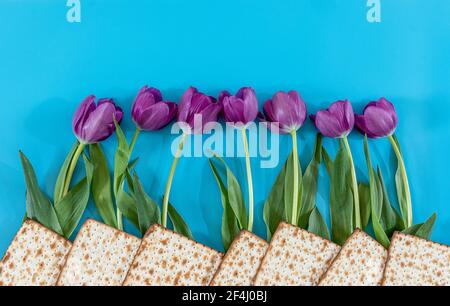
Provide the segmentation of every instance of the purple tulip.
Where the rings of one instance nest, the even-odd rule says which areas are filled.
[[[195,87],[190,87],[182,96],[178,109],[178,122],[186,124],[190,130],[197,134],[205,132],[208,128],[208,124],[211,123],[217,122],[218,116],[222,110],[222,105],[216,101],[216,99],[198,91]]]
[[[162,96],[159,90],[155,88],[149,88],[148,86],[144,86],[139,92],[134,102],[132,109],[132,118],[138,128],[145,131],[153,131],[162,129],[170,123],[175,117],[177,113],[177,107],[176,103],[163,101]]]
[[[315,115],[310,116],[311,120],[314,122],[317,128],[324,136],[332,138],[342,138],[347,136],[353,129],[355,120],[353,111],[351,103],[347,100],[342,100],[334,103],[326,110],[321,110]]]
[[[248,87],[244,87],[237,92],[235,96],[231,95],[228,91],[224,91],[220,94],[219,99],[220,103],[222,103],[224,108],[224,113],[226,121],[230,123],[247,125],[249,123],[255,120],[258,114],[258,102],[255,93],[253,89]]]
[[[305,121],[307,112],[305,103],[298,93],[295,91],[289,91],[288,93],[282,92],[277,92],[271,100],[266,101],[263,107],[263,113],[258,114],[261,121],[266,122],[278,123],[280,133],[291,133],[301,128]]]
[[[91,144],[100,142],[112,135],[115,130],[114,117],[120,123],[123,117],[123,112],[121,108],[116,106],[113,100],[107,98],[98,100],[98,105],[95,104],[95,96],[91,95],[86,98],[81,104],[75,113],[73,119],[73,130],[80,143],[85,144]]]
[[[395,109],[394,105],[385,98],[381,98],[377,101],[370,102],[364,109],[363,115],[355,115],[355,122],[358,129],[364,134],[371,138],[378,138],[390,136],[395,132],[398,122],[398,118]]]

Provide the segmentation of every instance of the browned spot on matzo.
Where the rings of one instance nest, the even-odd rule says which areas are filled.
[[[103,224],[97,222],[93,220],[87,220],[82,227],[74,243],[60,277],[58,284],[60,286],[117,286],[121,285],[140,245],[140,239]]]
[[[70,249],[70,243],[62,237],[53,232],[36,222],[30,220],[26,220],[11,244],[2,262],[2,268],[0,272],[0,282],[10,286],[54,286],[56,283],[61,271],[60,267],[65,262],[66,256]]]
[[[265,256],[255,279],[254,284],[258,286],[312,286],[317,285],[320,277],[325,273],[329,266],[329,262],[338,254],[340,247],[322,238],[301,229],[282,222],[278,228],[270,244],[270,248]],[[316,254],[323,249],[320,256],[313,256]],[[275,278],[277,274],[281,278]],[[287,253],[291,254],[286,258]]]
[[[387,253],[386,249],[361,230],[356,230],[347,241],[334,261],[331,266],[321,280],[319,286],[379,286],[382,280],[385,264],[387,257]],[[369,256],[365,255],[363,250],[369,252]]]
[[[429,241],[413,236],[407,235],[400,233],[395,233],[393,237],[389,251],[383,283],[384,286],[450,286],[450,247]]]
[[[149,230],[145,237],[139,252],[134,261],[133,267],[129,272],[124,283],[125,286],[201,286],[209,283],[220,263],[222,258],[222,254],[214,250],[180,235],[154,224]],[[210,259],[204,260],[205,255]],[[173,264],[167,265],[168,261]],[[161,243],[161,241],[166,241],[166,243]],[[193,256],[197,253],[197,257]]]
[[[247,231],[243,231],[233,242],[223,260],[211,283],[212,286],[250,286],[254,278],[264,256],[268,248],[268,243],[255,235]]]

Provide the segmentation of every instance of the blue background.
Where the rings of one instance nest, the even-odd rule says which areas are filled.
[[[422,222],[437,211],[438,217],[433,239],[450,244],[449,169],[450,133],[450,2],[445,0],[382,0],[382,23],[372,25],[366,21],[366,0],[226,0],[121,0],[82,0],[82,23],[67,23],[65,1],[43,0],[0,0],[0,100],[2,112],[0,164],[0,255],[4,251],[19,227],[25,210],[25,188],[18,153],[22,148],[35,166],[42,188],[51,195],[59,167],[75,140],[71,128],[72,114],[82,99],[92,92],[99,97],[114,97],[127,112],[124,126],[130,138],[134,128],[129,115],[133,98],[140,87],[146,84],[160,88],[167,99],[177,101],[187,87],[193,85],[213,96],[223,89],[235,90],[244,85],[254,86],[261,102],[278,90],[298,89],[303,96],[311,113],[337,99],[350,98],[359,113],[367,101],[385,96],[396,104],[400,120],[398,132],[411,182],[415,221]],[[220,196],[205,158],[182,160],[177,170],[171,199],[188,222],[197,240],[222,250],[220,234],[221,212]],[[167,129],[162,132],[142,134],[135,150],[142,158],[137,169],[149,194],[156,199],[162,194],[172,160],[170,145],[173,137]],[[265,229],[262,219],[262,206],[280,169],[259,169],[259,159],[253,159],[257,208],[256,232],[264,237]],[[395,159],[387,140],[371,141],[372,152],[383,171],[393,199],[393,172]],[[300,135],[301,157],[303,167],[310,161],[315,133],[309,121]],[[350,140],[361,180],[367,180],[361,136],[354,132]],[[318,206],[327,215],[328,181],[325,171],[321,168]],[[228,162],[241,178],[245,178],[244,159],[233,159]],[[281,137],[282,163],[291,149],[290,138]],[[111,157],[117,141],[113,137],[103,144]],[[336,147],[336,141],[326,140],[325,145],[332,153]],[[92,204],[85,216],[97,216]]]

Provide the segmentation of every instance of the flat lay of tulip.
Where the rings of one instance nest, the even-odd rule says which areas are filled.
[[[258,102],[254,90],[248,87],[244,87],[237,92],[235,96],[231,95],[229,92],[225,91],[221,93],[220,102],[223,106],[225,118],[226,122],[234,124],[235,127],[241,130],[244,149],[245,150],[247,175],[249,199],[249,215],[246,230],[253,231],[254,215],[254,205],[253,182],[252,175],[249,152],[249,148],[247,134],[247,125],[255,120],[258,114]]]
[[[157,89],[144,86],[139,92],[132,106],[132,119],[136,127],[135,132],[130,144],[128,145],[125,137],[119,126],[117,126],[118,134],[118,148],[116,152],[114,176],[114,194],[119,203],[117,209],[117,223],[119,229],[123,229],[122,215],[122,211],[129,212],[131,208],[127,203],[130,203],[130,198],[124,190],[124,185],[126,177],[133,168],[130,164],[130,159],[139,135],[141,131],[156,131],[161,129],[168,125],[175,117],[177,113],[177,106],[174,102],[164,101],[161,92]],[[139,221],[139,227],[142,233],[145,233],[150,226],[154,223],[160,223],[157,205],[149,197],[143,196],[149,203],[141,203],[139,199],[134,199],[138,207],[142,207],[143,212],[146,206],[152,206],[157,219],[146,222]],[[128,180],[135,182],[131,185],[141,185],[135,173],[133,180]]]
[[[253,183],[248,141],[247,130],[250,123],[254,122],[258,114],[258,102],[254,89],[247,87],[243,87],[234,96],[227,91],[222,91],[219,96],[219,102],[223,107],[223,111],[226,122],[241,132],[245,156],[248,192],[248,215],[242,190],[238,180],[222,158],[215,156],[215,157],[225,169],[225,179],[222,179],[220,172],[214,164],[212,159],[208,160],[220,190],[222,198],[223,213],[222,220],[222,237],[225,249],[228,249],[235,237],[243,230],[253,231],[254,219],[254,198]]]
[[[400,231],[427,239],[430,237],[436,218],[436,213],[424,223],[416,225],[413,224],[413,215],[410,189],[404,161],[400,148],[400,145],[394,133],[397,127],[398,121],[398,117],[393,104],[383,97],[376,101],[370,102],[365,108],[362,115],[355,115],[355,122],[358,129],[361,133],[365,135],[364,144],[364,148],[370,180],[369,195],[371,206],[372,223],[377,240],[387,248],[390,243],[390,238],[394,231]],[[369,148],[368,138],[387,138],[389,139],[398,161],[398,167],[395,179],[397,194],[397,199],[400,210],[400,215],[395,209],[390,202],[380,168],[378,168],[376,172],[372,165]]]
[[[81,220],[91,195],[100,216],[106,224],[125,231],[125,218],[144,235],[152,224],[160,224],[192,239],[192,233],[188,225],[169,201],[176,169],[189,136],[210,132],[217,124],[221,113],[227,123],[240,132],[244,150],[248,200],[247,204],[239,180],[223,158],[214,153],[209,163],[220,193],[223,211],[221,232],[224,248],[228,249],[236,236],[243,230],[253,231],[255,222],[255,204],[248,132],[251,124],[258,118],[272,133],[291,136],[292,149],[265,202],[262,217],[266,225],[267,239],[270,240],[280,222],[287,222],[342,245],[356,228],[371,231],[368,227],[370,220],[375,238],[387,248],[394,232],[398,231],[428,239],[432,232],[437,216],[433,215],[425,223],[414,224],[411,191],[400,143],[395,135],[399,120],[394,105],[384,98],[368,103],[361,115],[354,114],[350,101],[342,100],[332,103],[328,109],[319,111],[310,117],[318,131],[312,157],[306,169],[302,170],[299,155],[299,130],[306,124],[307,110],[305,102],[297,91],[278,92],[265,102],[260,113],[256,93],[251,87],[243,87],[235,95],[223,90],[217,99],[200,92],[194,86],[187,89],[178,104],[165,100],[159,89],[143,86],[132,103],[131,118],[135,126],[134,134],[129,144],[121,125],[125,115],[112,98],[97,99],[89,95],[77,109],[73,117],[72,127],[77,140],[62,165],[54,187],[53,200],[49,199],[39,187],[38,179],[30,162],[20,151],[26,186],[26,217],[35,220],[64,237],[70,238]],[[167,180],[161,208],[145,190],[136,170],[139,157],[133,157],[138,139],[145,132],[156,132],[168,126],[176,120],[182,131]],[[380,167],[374,167],[370,153],[369,139],[388,138],[397,159],[395,182],[397,201],[390,201],[387,187]],[[369,183],[358,181],[348,138],[355,126],[364,136],[363,144]],[[317,206],[319,175],[322,162],[330,178],[329,206],[330,210],[331,232]],[[100,143],[115,133],[117,138],[113,170],[108,169],[108,159]],[[323,137],[338,139],[339,147],[333,160],[323,146]],[[71,183],[81,157],[84,162],[84,178],[75,184]]]
[[[264,105],[263,109],[264,113],[259,116],[263,121],[266,120],[270,122],[279,124],[279,131],[282,133],[290,134],[292,138],[293,153],[293,180],[292,178],[293,187],[292,198],[286,195],[286,198],[291,201],[291,204],[286,206],[286,218],[294,225],[298,225],[299,209],[301,206],[301,197],[302,193],[301,182],[301,168],[299,160],[297,138],[297,130],[301,128],[306,119],[306,106],[304,102],[296,91],[291,91],[287,93],[283,92],[279,92],[274,95],[272,99],[267,101]],[[285,176],[290,178],[290,175]]]
[[[347,137],[353,131],[355,119],[352,106],[349,100],[336,101],[326,110],[321,110],[315,115],[310,116],[316,127],[324,136],[339,139],[340,148],[334,162],[328,167],[331,179],[330,201],[332,232],[335,242],[342,245],[353,232],[355,228],[363,228],[359,195],[359,190],[353,158]]]
[[[92,194],[99,213],[106,224],[123,230],[123,215],[144,235],[153,224],[162,224],[161,213],[159,206],[145,191],[141,182],[134,169],[139,159],[130,160],[139,136],[141,132],[154,131],[160,130],[172,122],[178,112],[176,103],[163,100],[161,92],[157,89],[144,86],[137,95],[132,106],[131,116],[136,128],[130,144],[128,144],[126,137],[119,124],[115,120],[117,140],[118,143],[114,160],[113,185],[111,193],[111,181],[105,155],[99,145],[91,145],[90,154],[96,169],[93,180]],[[182,218],[173,207],[169,207],[169,215],[175,231],[192,238],[192,234]],[[114,208],[114,199],[116,204]]]
[[[163,203],[162,221],[162,225],[166,227],[167,225],[167,217],[170,206],[169,203],[173,179],[177,165],[182,153],[185,141],[186,141],[187,137],[193,133],[197,134],[207,131],[209,124],[217,121],[218,116],[222,109],[222,105],[216,101],[216,99],[198,91],[195,87],[190,87],[182,96],[178,109],[177,119],[183,128],[183,134],[173,161],[166,187]]]
[[[288,92],[277,92],[272,99],[266,101],[263,107],[263,112],[258,115],[259,119],[273,132],[291,135],[293,150],[273,187],[272,191],[264,206],[264,218],[267,228],[268,238],[273,235],[278,225],[282,220],[305,229],[308,229],[321,236],[328,238],[329,235],[327,230],[323,231],[325,223],[320,213],[315,206],[315,199],[317,191],[317,183],[318,169],[321,162],[322,136],[318,134],[315,149],[314,156],[303,177],[299,157],[297,139],[297,132],[303,125],[306,119],[307,113],[306,105],[297,91],[290,91]]]
[[[116,106],[112,99],[100,99],[96,105],[94,96],[88,96],[81,104],[74,115],[72,124],[74,133],[78,140],[68,155],[60,170],[54,189],[54,198],[52,203],[38,186],[37,178],[31,164],[21,151],[20,154],[26,182],[27,189],[26,206],[26,217],[37,221],[67,238],[71,236],[80,221],[88,203],[91,183],[93,178],[94,166],[84,152],[85,146],[99,143],[112,135],[115,130],[114,119],[120,122],[123,116],[122,110]],[[82,154],[85,165],[86,176],[70,190],[71,182],[76,166]]]

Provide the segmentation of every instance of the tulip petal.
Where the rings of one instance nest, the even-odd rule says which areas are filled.
[[[198,128],[194,129],[194,133],[200,133],[209,132],[210,128],[210,124],[218,121],[218,116],[222,110],[222,105],[218,103],[212,103],[204,109],[200,114],[202,119],[202,125],[201,130]]]
[[[390,135],[395,130],[397,122],[385,109],[377,107],[370,107],[366,109],[364,115],[366,128],[368,132],[369,132],[377,137],[382,137]]]
[[[157,102],[152,92],[145,86],[146,87],[142,88],[135,100],[133,104],[132,111],[132,116],[135,121],[140,120],[139,118],[141,117],[143,112],[147,109],[149,108]]]
[[[211,104],[213,103],[213,102],[212,98],[202,93],[196,93],[193,94],[189,112],[191,117],[195,114],[201,113],[200,112]]]
[[[273,107],[273,101],[269,99],[269,100],[266,101],[263,106],[263,111],[265,116],[268,121],[275,122],[277,121]]]
[[[142,113],[142,121],[138,122],[138,126],[143,130],[150,131],[154,131],[159,130],[163,128],[169,124],[173,119],[175,115],[174,108],[176,111],[176,104],[172,103],[159,102],[147,109]]]
[[[95,96],[93,95],[89,95],[91,96],[86,97],[76,111],[73,117],[72,127],[74,132],[77,137],[80,135],[82,131],[82,127],[86,121],[89,117],[89,116],[96,108],[95,100]]]
[[[361,115],[355,115],[355,124],[357,128],[357,129],[361,131],[361,133],[366,135],[370,138],[376,138],[377,136],[371,133],[367,128],[365,120],[365,117]]]
[[[252,88],[244,87],[239,90],[235,96],[231,96],[223,95],[221,97],[223,100],[224,113],[226,121],[230,123],[236,124],[240,123],[245,125],[250,122],[255,120],[258,114],[258,103],[255,92]]]
[[[224,107],[225,120],[229,123],[240,123],[245,124],[244,119],[244,101],[234,96],[231,96],[224,99],[223,107]]]
[[[296,100],[292,99],[289,95],[283,92],[279,92],[273,97],[272,104],[276,118],[276,119],[280,124],[282,129],[284,129],[289,132],[289,131],[296,130],[303,124],[305,115],[299,114],[300,108]]]
[[[315,121],[316,126],[321,132],[324,136],[333,138],[337,138],[342,137],[344,129],[340,122],[338,117],[334,114],[328,111],[322,110],[317,113]]]
[[[115,128],[113,118],[118,115],[120,118],[115,119],[119,121],[122,116],[121,112],[116,114],[116,109],[114,104],[108,103],[103,103],[97,107],[95,111],[92,112],[87,120],[83,126],[82,131],[82,139],[88,143],[96,143],[106,139],[114,132]]]
[[[225,97],[227,97],[231,96],[231,93],[225,90],[221,92],[218,99],[219,103],[223,104],[223,101]]]
[[[195,87],[190,87],[183,95],[179,104],[178,109],[178,121],[188,123],[188,116],[190,115],[191,111],[191,107],[192,99],[195,93],[198,93],[198,91]]]
[[[381,98],[377,101],[373,101],[368,103],[364,109],[364,114],[361,116],[356,116],[355,118],[357,121],[358,128],[363,134],[367,134],[371,138],[376,138],[385,137],[393,134],[398,124],[398,118],[395,109],[394,105],[385,98]]]

